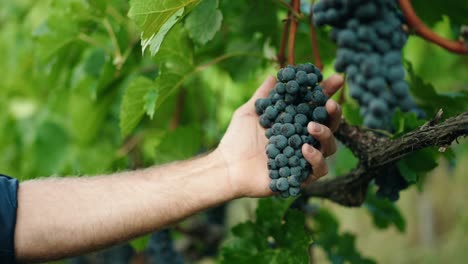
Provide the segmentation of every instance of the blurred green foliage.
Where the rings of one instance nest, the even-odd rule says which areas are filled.
[[[222,136],[235,109],[246,101],[265,77],[276,72],[275,56],[278,51],[286,11],[280,1],[269,0],[251,1],[205,0],[201,1],[99,0],[54,0],[42,1],[21,0],[0,2],[0,48],[1,52],[0,113],[0,171],[24,180],[53,175],[90,175],[149,166],[189,157],[214,148]],[[288,203],[266,198],[260,202],[255,222],[244,223],[232,230],[238,240],[222,249],[221,262],[231,263],[237,260],[284,263],[295,257],[301,262],[311,239],[303,228],[304,216],[296,211],[286,211]],[[432,117],[440,107],[445,110],[445,117],[468,110],[468,58],[441,49],[416,37],[411,37],[404,50],[409,80],[417,102]],[[320,211],[310,232],[317,240],[314,245],[322,246],[330,261],[337,263],[370,261],[358,253],[354,234],[339,232],[339,219],[324,208]],[[439,1],[414,1],[417,13],[439,34],[455,39],[461,24],[466,23],[468,4],[462,0],[449,3]],[[405,177],[423,188],[422,179],[438,165],[441,154],[432,148],[417,153],[398,163]],[[371,194],[365,205],[377,228],[387,228],[393,225],[400,231],[405,230],[405,221],[395,204],[380,200]],[[308,26],[304,18],[300,22],[297,33],[296,60],[300,63],[312,60]],[[324,75],[332,74],[335,47],[328,37],[328,29],[318,29],[320,53],[325,64]],[[348,150],[341,148],[331,166],[331,177],[343,174],[357,163]],[[393,118],[399,135],[417,127],[421,123],[412,116],[399,113]],[[344,116],[354,124],[361,124],[358,106],[346,95]],[[467,155],[467,151],[460,147],[443,155],[454,165],[456,154]],[[284,239],[279,249],[268,248],[268,236]],[[250,236],[253,229],[258,229],[259,237]],[[304,3],[303,12],[309,12],[308,3]],[[148,50],[142,53],[142,46]]]

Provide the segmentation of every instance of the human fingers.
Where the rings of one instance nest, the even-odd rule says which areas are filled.
[[[328,173],[328,167],[325,161],[325,159],[322,153],[317,149],[308,144],[304,144],[302,147],[302,150],[304,158],[309,162],[313,169],[312,170],[312,177],[309,176],[308,180],[306,182],[312,181],[324,176]]]
[[[332,132],[335,132],[338,128],[341,122],[342,110],[341,106],[335,101],[333,99],[329,99],[326,104],[325,107],[328,113],[328,126]]]
[[[323,154],[326,158],[327,157],[335,153],[337,148],[335,140],[333,134],[329,128],[328,127],[315,122],[310,122],[307,127],[309,133],[316,139],[320,142],[320,150]]]
[[[343,76],[340,75],[335,73],[328,78],[326,80],[322,81],[321,85],[323,88],[323,92],[329,97],[333,96],[342,86],[344,82],[344,80]]]

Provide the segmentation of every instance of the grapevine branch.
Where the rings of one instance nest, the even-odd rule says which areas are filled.
[[[297,28],[298,22],[296,18],[291,14],[289,18],[291,22],[291,26],[289,31],[288,50],[288,63],[292,65],[296,64],[295,63],[295,45]],[[291,0],[291,4],[294,10],[298,13],[300,13],[300,0]]]
[[[434,32],[422,22],[415,12],[411,4],[410,0],[398,0],[401,9],[405,16],[408,26],[412,29],[414,29],[417,34],[423,38],[445,49],[454,53],[464,54],[468,54],[468,44],[463,41],[455,41],[446,39],[438,35]]]
[[[408,133],[397,139],[391,139],[383,137],[375,132],[361,128],[357,126],[352,126],[343,120],[338,130],[335,134],[336,138],[349,148],[360,161],[357,167],[345,175],[333,179],[318,181],[308,186],[304,191],[304,195],[308,197],[317,197],[326,198],[345,206],[359,206],[364,202],[369,182],[386,169],[407,155],[430,146],[446,147],[459,138],[468,136],[468,112],[464,112],[441,123],[430,122],[413,131]]]
[[[182,115],[184,109],[187,91],[184,87],[182,87],[179,92],[177,96],[175,108],[174,112],[169,125],[169,129],[172,131],[179,127]]]
[[[282,68],[285,66],[286,58],[286,54],[285,56],[286,51],[287,39],[288,39],[290,23],[291,14],[291,10],[288,10],[288,15],[284,23],[284,26],[281,39],[280,50],[279,50],[277,58],[281,68]]]

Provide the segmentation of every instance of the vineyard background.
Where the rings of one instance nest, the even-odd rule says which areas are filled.
[[[211,26],[217,30],[198,31],[197,23],[189,24],[186,20],[198,21],[203,12],[184,18],[185,26],[178,24],[169,32],[157,57],[152,57],[149,50],[142,54],[140,43],[140,30],[128,16],[130,5],[128,1],[84,1],[79,0],[49,1],[16,0],[0,2],[0,73],[2,77],[0,84],[0,172],[24,180],[55,175],[92,175],[139,168],[187,158],[214,149],[223,134],[235,109],[246,101],[266,76],[276,73],[278,66],[275,61],[282,30],[282,20],[288,15],[282,1],[263,0],[252,3],[248,1],[204,0],[204,10],[220,10]],[[377,230],[368,209],[344,208],[326,200],[312,199],[313,203],[334,213],[340,224],[340,233],[350,231],[355,234],[358,252],[381,263],[465,263],[468,256],[468,220],[466,187],[468,183],[468,147],[466,139],[462,139],[442,157],[437,157],[438,167],[421,178],[423,183],[402,192],[398,205],[406,221],[406,232],[398,232],[393,218],[386,230]],[[443,101],[416,97],[432,117],[439,108],[446,110],[446,116],[468,110],[468,57],[451,53],[412,35],[404,49],[404,56],[416,75],[434,87],[437,92],[446,94]],[[458,36],[460,24],[468,25],[468,3],[462,0],[451,2],[412,0],[419,15],[438,34],[455,40]],[[167,84],[157,82],[161,61],[169,62],[175,58],[186,60],[176,69],[183,77],[180,87],[152,92],[148,89]],[[242,199],[229,204],[226,232],[237,223],[254,217],[257,199]],[[300,23],[297,34],[296,62],[313,61],[307,23]],[[330,178],[339,175],[353,167],[356,161],[348,150],[342,147],[330,161]],[[334,45],[328,38],[326,30],[319,30],[319,45],[324,65],[324,77],[333,74]],[[355,118],[355,105],[347,95],[344,105],[346,118]],[[188,238],[175,230],[176,246],[181,249]],[[323,263],[327,258],[322,248],[313,251],[317,263]],[[196,263],[212,263],[217,255],[200,258]],[[145,239],[132,243],[140,251],[145,245]],[[302,12],[309,12],[308,2],[304,1]],[[135,107],[135,102],[142,104],[144,108]]]

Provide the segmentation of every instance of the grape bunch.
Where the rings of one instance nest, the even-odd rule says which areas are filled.
[[[272,191],[280,193],[281,197],[297,196],[300,192],[300,186],[307,178],[311,172],[311,165],[304,159],[301,148],[306,143],[318,148],[320,143],[307,132],[307,125],[311,120],[325,125],[328,118],[328,114],[325,108],[328,97],[323,93],[323,89],[318,83],[322,81],[322,75],[318,68],[310,63],[294,66],[290,65],[279,70],[277,77],[278,81],[267,98],[258,99],[255,103],[256,112],[259,116],[259,124],[266,129],[265,134],[269,141],[266,147],[266,153],[268,157],[267,165],[269,170],[269,176],[271,180],[269,186]]]
[[[370,128],[391,130],[390,123],[394,110],[399,107],[403,112],[413,111],[420,117],[424,117],[424,113],[416,105],[409,93],[409,87],[404,78],[405,72],[402,62],[402,49],[407,40],[407,35],[403,28],[403,18],[396,5],[396,0],[322,0],[313,6],[313,15],[314,23],[318,26],[329,25],[333,27],[329,35],[338,47],[334,66],[337,72],[346,72],[351,96],[360,104],[360,113],[364,118],[364,125]]]
[[[159,231],[152,234],[145,253],[147,257],[147,263],[158,263],[177,264],[181,264],[185,263],[185,262],[181,254],[175,249],[173,245],[173,241],[169,229],[166,229]]]

